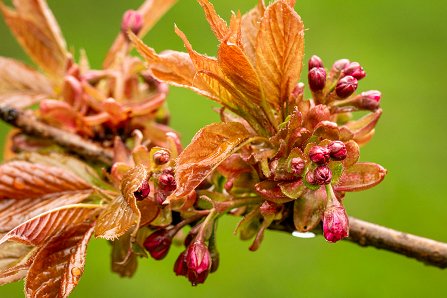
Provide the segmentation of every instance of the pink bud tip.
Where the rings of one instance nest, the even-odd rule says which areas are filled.
[[[150,187],[147,181],[145,179],[141,185],[138,190],[134,192],[134,195],[137,200],[140,201],[148,197],[150,192]]]
[[[326,147],[329,149],[330,153],[330,157],[335,160],[339,161],[344,160],[347,156],[347,151],[346,147],[344,143],[340,141],[333,141]]]
[[[161,229],[154,232],[146,238],[143,244],[145,248],[155,260],[161,260],[166,256],[169,251],[172,242],[172,238],[168,230],[164,229]]]
[[[138,34],[142,28],[143,26],[143,19],[142,15],[138,12],[134,10],[129,10],[124,13],[122,20],[121,26],[121,30],[125,37],[127,37],[128,30],[131,30],[134,34]]]
[[[325,210],[323,218],[323,230],[325,239],[330,242],[334,243],[348,236],[349,232],[349,223],[347,215],[345,209],[339,204],[331,206]]]
[[[322,185],[326,185],[331,183],[332,177],[332,173],[330,169],[325,165],[321,165],[323,166],[319,166],[314,170],[314,174],[315,184]]]
[[[319,146],[314,146],[310,149],[309,153],[309,157],[312,161],[313,162],[319,164],[325,164],[329,161],[330,157],[329,152],[330,154],[329,149]]]
[[[341,98],[346,98],[353,94],[356,90],[358,86],[358,80],[351,76],[346,76],[339,80],[339,81],[336,87],[336,94]]]
[[[314,55],[309,59],[308,64],[308,70],[310,70],[314,68],[321,68],[323,67],[323,63],[321,58],[316,55]]]
[[[353,62],[346,66],[347,67],[343,70],[343,74],[346,76],[351,76],[359,80],[363,79],[366,75],[366,73],[361,65],[357,62]]]
[[[333,70],[337,72],[341,72],[342,71],[350,64],[350,60],[346,59],[342,59],[335,61],[332,67]]]
[[[189,246],[186,253],[186,257],[185,257],[188,270],[187,276],[192,285],[196,285],[204,282],[207,277],[210,270],[211,264],[211,258],[210,253],[207,247],[204,242],[200,241],[196,241]]]
[[[371,91],[362,92],[361,94],[360,107],[364,109],[371,110],[375,110],[379,107],[381,98],[381,92],[376,90],[369,90]]]
[[[310,70],[308,74],[308,78],[309,86],[312,91],[319,91],[323,89],[325,85],[326,81],[326,72],[324,68],[320,67],[315,67]]]

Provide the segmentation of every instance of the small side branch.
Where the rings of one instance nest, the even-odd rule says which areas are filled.
[[[447,243],[444,243],[429,239],[405,233],[354,218],[350,216],[349,220],[350,224],[350,234],[348,240],[358,244],[361,246],[372,246],[379,249],[383,249],[404,255],[408,257],[416,259],[427,264],[441,268],[447,268]]]
[[[38,120],[35,116],[32,111],[23,111],[7,106],[0,106],[0,118],[4,121],[22,130],[24,133],[52,140],[58,145],[65,148],[70,151],[89,160],[93,160],[100,161],[109,165],[113,163],[113,153],[111,149],[105,148],[96,143],[86,140],[75,134],[50,126]]]

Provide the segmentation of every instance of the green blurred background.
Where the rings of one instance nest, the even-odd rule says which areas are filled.
[[[444,190],[446,175],[447,124],[445,118],[447,107],[446,85],[447,49],[447,1],[430,1],[386,0],[366,1],[298,0],[296,7],[304,21],[306,29],[306,58],[317,53],[329,66],[335,59],[346,58],[360,62],[368,72],[367,78],[361,81],[360,90],[378,89],[382,91],[384,113],[372,142],[362,150],[361,160],[379,162],[390,171],[382,185],[362,193],[348,194],[345,203],[349,214],[363,219],[408,232],[447,241],[447,198]],[[88,253],[86,271],[73,297],[317,297],[447,297],[447,273],[395,254],[370,248],[361,248],[350,243],[329,244],[321,237],[313,239],[298,239],[286,234],[274,232],[267,233],[263,244],[257,253],[248,252],[249,243],[240,241],[231,233],[237,221],[229,217],[221,222],[218,241],[222,262],[217,273],[210,275],[205,285],[192,288],[185,278],[174,277],[172,266],[181,248],[174,247],[165,261],[141,260],[138,271],[132,279],[121,279],[109,271],[110,248],[103,240],[92,240]],[[119,28],[122,13],[128,8],[137,8],[142,0],[113,1],[99,0],[50,0],[49,4],[56,15],[69,46],[77,50],[85,47],[93,66],[98,67]],[[174,22],[186,33],[194,47],[200,52],[215,55],[217,42],[209,30],[199,6],[194,0],[180,0],[178,4],[164,17],[144,40],[158,50],[169,49],[183,50],[183,45],[173,32]],[[182,133],[184,144],[188,142],[199,128],[218,119],[211,109],[214,104],[188,91],[172,87],[169,101],[172,114],[172,125]],[[0,21],[0,55],[29,61],[11,36],[4,23]],[[256,4],[257,0],[214,0],[215,7],[223,17],[228,18],[231,10],[240,9],[243,13]],[[22,282],[0,287],[0,297],[22,297]],[[1,124],[0,129],[2,136],[7,131],[7,127]]]

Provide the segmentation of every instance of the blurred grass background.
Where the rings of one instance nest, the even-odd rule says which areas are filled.
[[[366,1],[298,0],[296,7],[306,26],[306,59],[314,53],[322,57],[328,68],[335,59],[346,58],[361,62],[369,76],[359,84],[361,90],[378,89],[382,91],[384,113],[372,142],[362,150],[361,160],[379,162],[390,171],[382,185],[368,191],[348,195],[345,202],[349,214],[370,221],[404,231],[440,240],[447,241],[447,198],[444,190],[446,173],[447,124],[445,118],[447,107],[446,88],[447,45],[447,1],[376,0]],[[174,277],[172,266],[181,248],[174,247],[165,261],[140,260],[138,273],[131,279],[121,279],[109,271],[110,248],[104,240],[92,240],[88,253],[86,271],[72,297],[311,297],[447,297],[447,273],[395,254],[370,248],[361,248],[350,243],[329,244],[321,237],[313,239],[298,239],[285,234],[273,232],[267,233],[263,244],[257,253],[248,252],[249,243],[240,241],[231,233],[237,220],[228,218],[221,221],[218,241],[221,258],[220,269],[210,276],[205,284],[194,288],[183,278]],[[50,5],[59,22],[69,46],[77,51],[82,48],[86,49],[92,65],[98,68],[119,27],[122,13],[129,8],[137,8],[143,0],[113,1],[66,0],[62,1],[49,0]],[[180,0],[178,4],[165,16],[144,40],[158,50],[169,49],[183,50],[183,45],[173,32],[174,21],[186,34],[197,51],[211,55],[215,55],[217,42],[211,34],[198,4],[193,0]],[[180,131],[186,145],[199,128],[218,119],[211,109],[214,104],[188,91],[172,87],[169,99],[173,127]],[[28,61],[7,29],[4,22],[0,22],[0,55]],[[256,4],[257,0],[214,0],[215,7],[223,17],[228,19],[231,10],[240,9],[243,13]],[[0,287],[0,297],[23,297],[22,282]],[[7,127],[2,124],[0,130],[2,136],[6,133]]]

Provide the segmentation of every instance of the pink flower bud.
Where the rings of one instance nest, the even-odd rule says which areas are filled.
[[[326,71],[324,68],[320,67],[315,67],[310,70],[308,74],[308,78],[309,86],[312,91],[319,91],[323,89],[325,85],[326,81]]]
[[[188,279],[194,286],[200,283],[203,283],[207,277],[210,270],[211,264],[211,257],[208,248],[203,241],[196,241],[189,246],[187,250],[185,259],[188,269]]]
[[[316,184],[314,173],[313,171],[308,171],[305,178],[306,178],[306,180],[309,184],[314,185]]]
[[[150,192],[150,187],[147,181],[145,179],[142,184],[137,191],[134,192],[134,195],[137,200],[140,201],[148,197]]]
[[[129,10],[124,13],[122,20],[121,27],[121,31],[124,36],[127,37],[128,31],[129,30],[130,30],[135,34],[137,35],[139,33],[143,26],[143,19],[142,15],[138,12],[134,10]]]
[[[310,149],[309,153],[309,157],[312,161],[313,162],[319,164],[325,164],[329,161],[330,157],[329,152],[330,154],[329,149],[319,146],[314,146]]]
[[[164,173],[159,176],[158,181],[159,188],[163,191],[170,192],[168,191],[172,191],[176,189],[176,182],[174,177],[173,174],[164,172]]]
[[[153,159],[156,165],[162,165],[168,163],[170,159],[170,155],[168,151],[164,150],[159,150],[153,154]]]
[[[323,63],[321,58],[316,55],[314,55],[309,59],[308,64],[308,69],[309,71],[314,68],[321,68],[323,67]]]
[[[381,98],[381,92],[376,90],[371,90],[369,91],[363,92],[361,93],[359,107],[364,109],[371,110],[376,110],[379,106]]]
[[[347,155],[347,151],[346,147],[344,143],[340,141],[333,141],[326,147],[329,149],[330,153],[330,157],[335,160],[340,161],[345,159]]]
[[[293,173],[293,174],[297,175],[301,175],[305,167],[305,161],[298,157],[294,157],[296,158],[292,158],[290,165],[291,165],[291,169]]]
[[[340,72],[344,70],[350,63],[350,60],[346,59],[342,59],[335,61],[332,67],[332,70],[339,73]]]
[[[330,169],[325,165],[320,165],[322,166],[318,166],[314,171],[314,174],[315,184],[321,185],[325,185],[330,184],[330,183],[332,179],[332,173]]]
[[[348,236],[349,232],[349,223],[347,215],[345,210],[341,204],[335,199],[333,200],[337,201],[332,205],[327,208],[326,209],[323,216],[323,230],[325,239],[330,242],[334,243]]]
[[[341,98],[346,98],[353,94],[356,90],[358,86],[358,80],[351,76],[346,76],[339,80],[339,81],[336,87],[336,94]]]
[[[343,74],[346,76],[351,76],[359,80],[363,79],[366,75],[366,73],[359,63],[357,62],[352,62],[343,70]]]
[[[144,242],[143,245],[145,248],[155,260],[161,260],[166,256],[169,251],[172,241],[172,237],[169,231],[165,229],[159,229],[147,237]]]
[[[187,276],[188,269],[186,261],[186,251],[183,251],[179,256],[176,261],[174,265],[174,271],[177,276]]]

